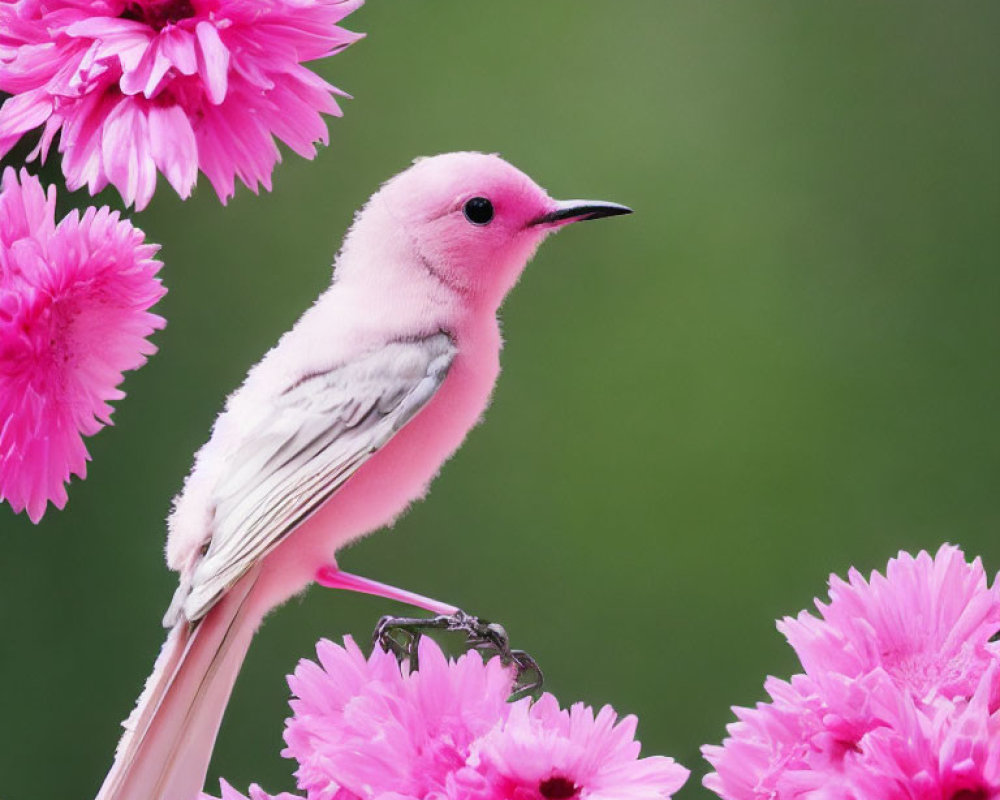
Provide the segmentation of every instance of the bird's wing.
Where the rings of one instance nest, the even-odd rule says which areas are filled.
[[[353,361],[307,376],[280,394],[270,413],[251,430],[232,457],[232,467],[213,490],[213,513],[206,550],[194,570],[183,603],[183,615],[190,620],[199,620],[246,571],[329,498],[372,455],[381,448],[428,402],[442,384],[457,351],[448,334],[440,333],[421,339],[394,342]]]

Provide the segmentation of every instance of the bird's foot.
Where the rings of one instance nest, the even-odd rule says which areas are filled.
[[[534,694],[542,688],[543,674],[537,662],[526,651],[511,649],[507,632],[502,625],[477,618],[457,609],[453,614],[441,614],[432,618],[410,618],[386,616],[381,618],[373,634],[373,644],[395,655],[398,661],[407,661],[412,672],[419,668],[418,658],[419,640],[426,631],[460,632],[465,634],[467,646],[479,651],[499,655],[504,666],[513,666],[515,671],[511,700]]]

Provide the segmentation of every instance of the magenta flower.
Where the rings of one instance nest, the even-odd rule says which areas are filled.
[[[888,563],[885,577],[875,572],[869,583],[853,568],[846,583],[835,575],[830,577],[830,604],[816,603],[822,620],[804,611],[796,618],[786,618],[777,624],[800,658],[806,673],[815,679],[856,678],[881,667],[897,684],[921,700],[933,695],[969,697],[991,662],[997,658],[1000,645],[989,640],[1000,628],[1000,583],[988,589],[986,574],[978,557],[969,565],[959,548],[944,545],[934,558],[922,551],[916,558],[904,552]]]
[[[81,437],[93,435],[112,420],[110,401],[125,397],[117,387],[124,371],[140,367],[156,348],[145,339],[165,321],[147,310],[166,293],[156,276],[161,264],[153,258],[158,246],[144,243],[144,233],[106,208],[88,208],[81,217],[76,210],[55,224],[55,189],[45,192],[36,177],[7,168],[0,186],[0,500],[7,500],[16,512],[26,508],[34,523],[41,518],[49,501],[61,509],[67,501],[65,486],[71,475],[85,477],[88,454]]]
[[[31,157],[45,159],[57,132],[65,177],[70,190],[86,185],[92,194],[113,183],[127,204],[142,210],[153,196],[158,169],[183,199],[190,195],[200,167],[223,202],[233,195],[236,177],[255,192],[259,184],[270,190],[272,169],[280,159],[275,137],[306,158],[315,157],[314,142],[328,143],[328,131],[321,114],[342,115],[334,96],[344,94],[301,64],[339,52],[361,37],[336,24],[362,4],[363,0],[5,0],[0,3],[0,90],[12,95],[0,109],[0,158],[27,132],[43,125],[41,140]]]
[[[994,663],[971,698],[955,702],[940,698],[929,708],[921,709],[905,694],[898,695],[899,707],[889,716],[897,722],[894,726],[877,729],[865,742],[866,763],[864,770],[856,770],[853,782],[859,796],[889,800],[996,800],[1000,795],[1000,713],[991,697],[998,687],[997,672],[1000,664]]]
[[[724,745],[703,747],[704,755],[717,771],[705,777],[704,784],[726,800],[801,798],[859,800],[931,800],[997,800],[1000,796],[1000,644],[992,640],[1000,628],[1000,583],[989,586],[979,558],[968,564],[960,549],[945,544],[933,558],[924,551],[915,558],[903,552],[889,562],[885,577],[875,572],[868,583],[853,569],[846,584],[832,575],[829,604],[817,602],[821,620],[806,612],[778,623],[799,655],[806,672],[786,682],[770,677],[764,685],[771,699],[753,709],[737,708]]]
[[[349,637],[343,647],[322,640],[317,647],[319,664],[304,659],[288,681],[297,698],[292,701],[293,716],[287,723],[285,756],[298,760],[297,784],[309,800],[620,800],[667,800],[686,780],[688,772],[671,759],[660,757],[639,758],[635,716],[620,720],[609,706],[597,713],[580,703],[564,712],[549,693],[533,704],[529,698],[508,704],[514,676],[496,657],[485,664],[478,653],[469,653],[452,662],[432,640],[423,637],[419,645],[419,672],[401,670],[393,656],[377,649],[367,660]],[[224,783],[222,800],[247,800]],[[249,800],[271,800],[253,786]]]
[[[504,714],[512,683],[511,675],[496,658],[485,664],[478,653],[468,653],[451,663],[430,637],[420,640],[419,672],[402,673],[394,657],[377,648],[367,660],[353,641],[347,638],[343,648],[325,640],[316,645],[319,664],[303,659],[288,683],[297,698],[290,701],[294,716],[286,723],[284,756],[296,759],[300,765],[296,774],[299,788],[320,795],[336,786],[360,798],[376,797],[368,787],[409,797],[423,797],[434,792],[445,792],[449,778],[464,765],[474,741],[489,731]]]
[[[263,791],[259,786],[255,784],[250,787],[249,796],[240,793],[224,780],[220,780],[221,794],[219,800],[305,800],[301,796],[288,793],[281,793],[277,795],[271,795]],[[207,800],[216,800],[203,793],[201,797]]]
[[[544,694],[536,703],[526,697],[510,706],[506,718],[476,745],[471,761],[487,781],[490,798],[520,800],[555,800],[559,798],[587,798],[591,800],[658,800],[672,796],[685,782],[689,773],[668,757],[639,758],[640,744],[635,739],[637,720],[633,715],[619,720],[611,706],[604,706],[595,717],[593,709],[578,702],[568,710],[561,710],[557,700],[550,694]]]

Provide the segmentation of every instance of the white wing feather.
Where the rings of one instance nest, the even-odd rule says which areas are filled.
[[[231,468],[212,489],[213,511],[204,553],[188,580],[181,584],[164,623],[172,624],[181,614],[191,621],[200,619],[243,574],[331,496],[371,455],[385,445],[431,398],[443,382],[457,350],[447,334],[440,333],[424,339],[394,342],[356,360],[306,377],[280,394],[271,411],[250,430],[234,455]]]

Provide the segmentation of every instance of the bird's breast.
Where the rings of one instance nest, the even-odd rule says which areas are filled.
[[[392,523],[411,503],[425,494],[430,483],[480,419],[488,404],[499,373],[500,334],[494,318],[491,325],[475,330],[461,329],[452,333],[458,352],[441,387],[422,410],[383,447],[369,458],[345,484],[320,509],[289,536],[267,559],[265,579],[273,574],[282,588],[275,594],[291,596],[312,580],[317,568],[331,562],[336,551],[353,540]],[[276,596],[273,602],[280,602],[284,597]]]

